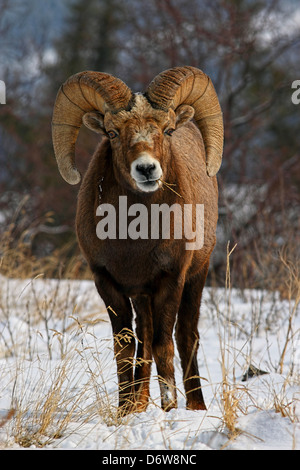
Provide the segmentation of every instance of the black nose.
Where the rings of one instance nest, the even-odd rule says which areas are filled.
[[[153,163],[151,164],[138,164],[136,167],[136,171],[146,178],[147,180],[151,179],[151,176],[154,171],[156,167],[157,166]]]

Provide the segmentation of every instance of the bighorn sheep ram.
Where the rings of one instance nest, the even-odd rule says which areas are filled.
[[[215,234],[218,215],[218,190],[215,176],[221,165],[223,146],[223,119],[218,99],[210,78],[199,69],[186,66],[172,68],[157,75],[143,94],[135,94],[119,79],[105,73],[86,71],[72,76],[60,87],[54,107],[52,126],[54,149],[60,174],[70,184],[79,184],[81,176],[75,165],[75,144],[82,122],[90,129],[105,136],[95,151],[79,190],[76,225],[79,243],[94,276],[96,287],[107,308],[112,327],[119,385],[119,410],[125,412],[146,410],[149,398],[149,387],[152,356],[155,360],[160,388],[162,409],[168,410],[177,406],[173,359],[174,355],[173,332],[175,323],[175,336],[182,366],[187,409],[206,409],[202,393],[197,362],[197,352],[199,339],[198,324],[201,298],[208,271],[210,257],[216,242]],[[201,249],[186,249],[187,236],[175,237],[176,224],[182,223],[179,212],[174,211],[174,227],[169,237],[126,237],[119,221],[120,196],[126,197],[127,206],[142,205],[149,209],[155,204],[182,207],[187,204],[194,208],[198,204],[204,207],[203,243]],[[97,223],[100,219],[99,204],[109,204],[116,208],[115,237],[97,237]],[[133,312],[135,312],[136,336],[129,333],[133,328]],[[192,222],[195,229],[195,209],[192,210]]]

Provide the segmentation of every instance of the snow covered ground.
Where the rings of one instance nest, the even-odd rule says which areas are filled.
[[[155,365],[152,369],[151,401],[146,412],[118,418],[116,413],[117,397],[117,382],[110,325],[106,311],[91,281],[64,281],[36,279],[18,280],[0,277],[0,449],[41,448],[52,449],[155,450],[186,450],[190,451],[220,449],[300,449],[300,316],[293,301],[281,300],[277,293],[262,291],[245,291],[205,288],[200,323],[201,344],[199,350],[199,365],[207,411],[186,411],[180,366],[177,352],[175,360],[178,395],[178,408],[167,413],[161,410]],[[250,364],[267,373],[242,380]]]

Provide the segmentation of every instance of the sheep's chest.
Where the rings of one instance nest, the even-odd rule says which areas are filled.
[[[172,272],[180,268],[175,266],[174,257],[174,253],[170,244],[154,243],[150,240],[136,240],[129,243],[124,243],[124,240],[111,240],[110,242],[101,253],[100,259],[98,259],[99,264],[106,269],[109,274],[114,280],[122,291],[129,296],[140,293],[151,293],[155,287],[162,273],[167,272]]]

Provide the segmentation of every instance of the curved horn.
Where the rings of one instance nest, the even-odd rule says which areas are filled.
[[[167,111],[170,107],[175,110],[179,105],[184,104],[190,105],[194,108],[195,112],[194,118],[202,134],[206,151],[206,158],[207,174],[212,177],[217,173],[221,165],[223,149],[223,143],[224,135],[222,114],[218,98],[211,80],[207,75],[197,68],[186,66],[184,67],[177,67],[164,71],[155,77],[148,87],[145,95],[153,107]]]
[[[52,137],[55,154],[59,170],[63,178],[70,184],[76,184],[80,182],[81,176],[75,165],[75,146],[79,131],[82,124],[82,118],[85,113],[90,111],[97,110],[102,114],[108,111],[115,113],[123,109],[128,109],[129,103],[132,97],[132,93],[125,83],[118,79],[108,74],[98,72],[86,71],[71,76],[59,89],[54,106],[52,122]]]

